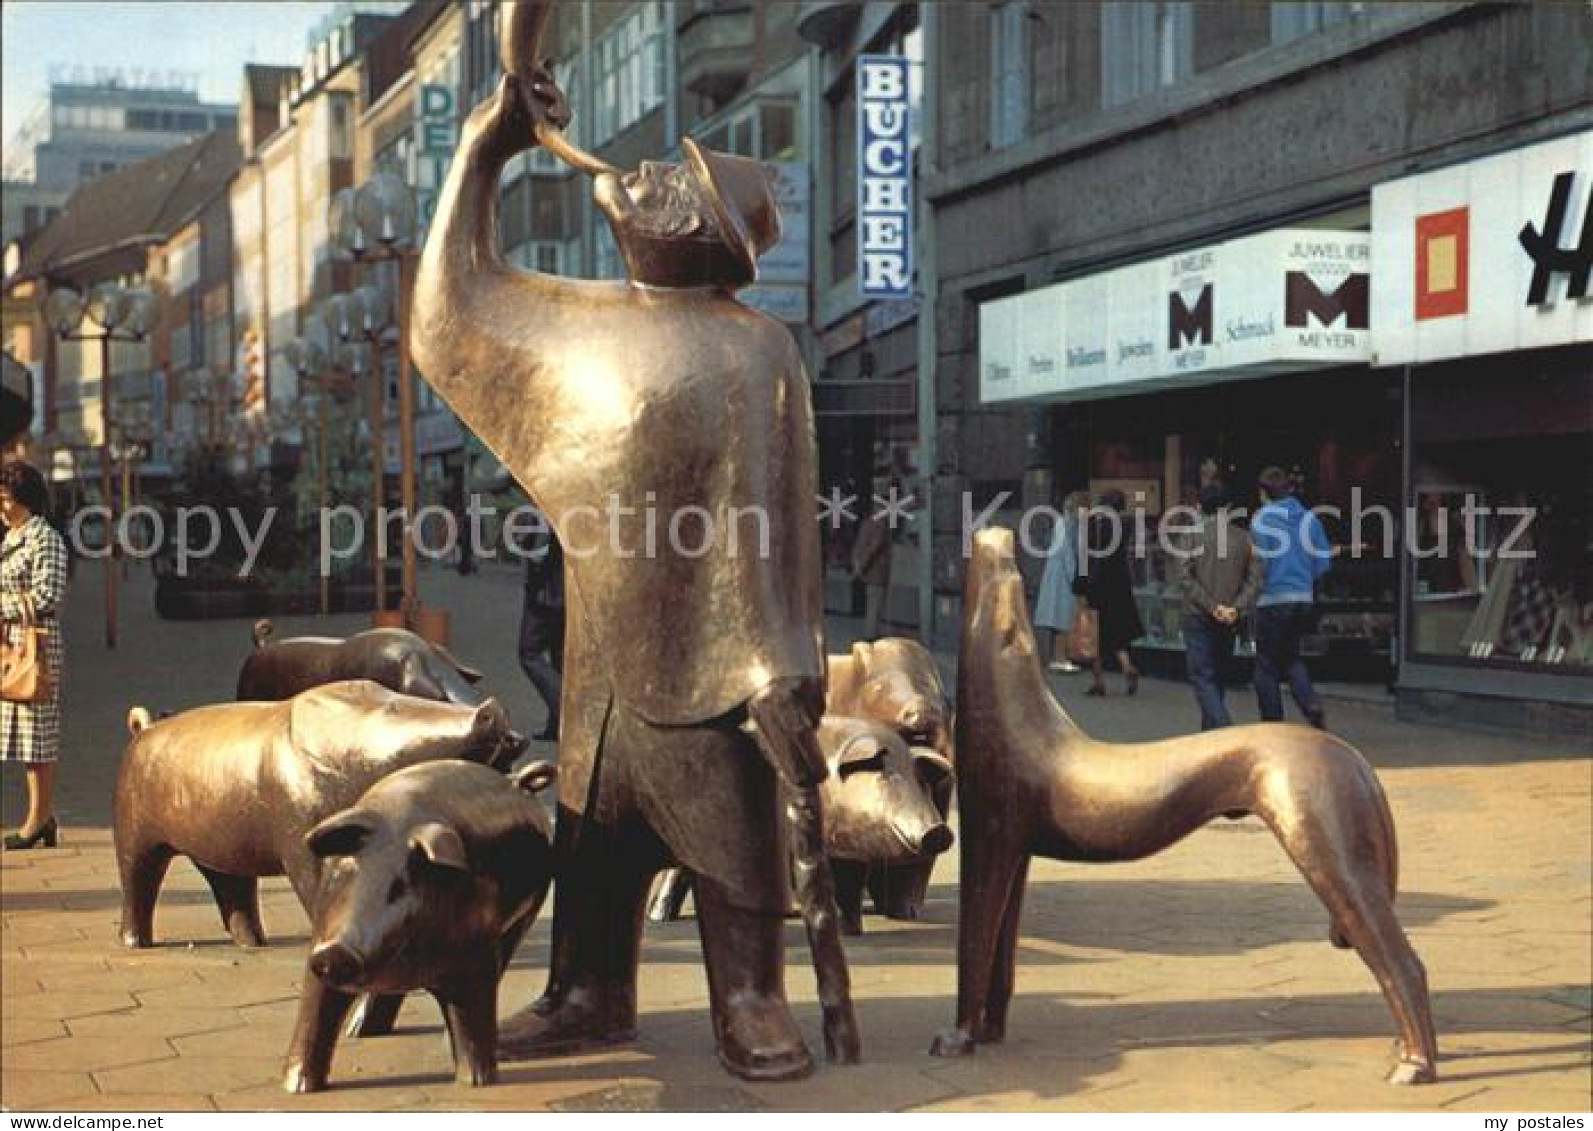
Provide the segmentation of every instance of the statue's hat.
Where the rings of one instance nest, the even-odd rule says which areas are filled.
[[[682,144],[689,163],[710,201],[725,244],[745,270],[748,283],[756,278],[756,260],[780,239],[780,227],[778,209],[768,167],[761,161],[705,149],[689,138],[682,138]]]

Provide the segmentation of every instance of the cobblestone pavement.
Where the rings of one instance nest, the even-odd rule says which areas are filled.
[[[227,697],[250,638],[245,621],[179,625],[154,619],[146,581],[133,578],[119,652],[101,644],[98,569],[81,569],[69,614],[69,726],[62,775],[63,848],[0,856],[0,1102],[8,1109],[713,1109],[1232,1109],[1589,1110],[1592,1081],[1593,762],[1588,747],[1404,725],[1377,699],[1333,699],[1330,722],[1380,768],[1401,835],[1401,917],[1429,969],[1443,1057],[1437,1086],[1399,1090],[1381,1083],[1393,1026],[1370,975],[1353,955],[1328,946],[1324,914],[1259,822],[1222,823],[1148,862],[1097,869],[1037,861],[1030,882],[1008,1042],[961,1061],[926,1056],[930,1035],[951,1020],[954,998],[956,860],[940,865],[924,920],[900,924],[869,916],[866,937],[848,943],[867,1063],[782,1086],[743,1085],[714,1061],[694,923],[648,926],[641,980],[641,1038],[635,1046],[598,1055],[505,1066],[503,1085],[482,1090],[454,1086],[438,1012],[428,998],[407,1003],[396,1037],[341,1043],[331,1092],[300,1099],[280,1092],[280,1070],[301,976],[307,924],[283,880],[264,883],[269,948],[243,952],[227,942],[198,873],[175,864],[158,912],[156,949],[128,953],[115,944],[119,896],[109,832],[110,792],[130,704],[173,710]],[[440,571],[425,575],[426,597],[453,610],[456,649],[481,665],[523,729],[540,726],[541,710],[514,663],[517,577],[501,567],[466,580]],[[1194,722],[1184,687],[1151,680],[1137,699],[1084,700],[1081,682],[1057,684],[1086,730],[1123,740],[1175,733]],[[506,1011],[538,992],[548,956],[546,916],[522,949],[501,991]],[[800,1022],[818,1047],[818,1010],[799,925],[791,924],[788,984]],[[4,825],[20,820],[21,773],[6,768]],[[284,619],[283,633],[318,629],[314,619]],[[1255,717],[1249,695],[1234,696],[1241,722]],[[337,618],[330,631],[353,631],[358,618]]]

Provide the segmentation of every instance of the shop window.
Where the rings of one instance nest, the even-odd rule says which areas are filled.
[[[1002,148],[1014,144],[1023,138],[1027,129],[1029,78],[1026,26],[1027,4],[1014,0],[1009,0],[990,10],[990,56],[991,74],[989,140],[990,148]]]
[[[1593,667],[1593,481],[1585,472],[1593,463],[1593,418],[1585,370],[1489,382],[1484,375],[1442,367],[1413,379],[1412,424],[1414,467],[1407,545],[1411,586],[1408,654],[1414,659],[1583,674]]]
[[[1193,70],[1193,8],[1186,0],[1161,0],[1157,2],[1104,4],[1101,8],[1101,62],[1103,106],[1110,107],[1128,103],[1186,79]]]

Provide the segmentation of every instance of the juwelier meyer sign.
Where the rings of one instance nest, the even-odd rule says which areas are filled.
[[[1394,365],[1593,341],[1593,130],[1373,187],[1373,258],[1376,281],[1375,365]]]
[[[912,297],[911,153],[909,91],[910,62],[904,56],[860,55],[856,72],[858,116],[858,181],[857,226],[859,292],[863,297],[897,299]]]
[[[1090,276],[983,304],[980,325],[981,397],[983,402],[1085,399],[1120,395],[1162,386],[1198,384],[1369,360],[1370,238],[1366,233],[1305,229],[1281,229]]]

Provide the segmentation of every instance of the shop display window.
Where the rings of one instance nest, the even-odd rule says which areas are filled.
[[[1441,371],[1417,377],[1412,402],[1414,461],[1407,546],[1411,587],[1408,655],[1415,660],[1583,675],[1593,668],[1593,435],[1588,428],[1593,379],[1584,371],[1509,382]],[[1516,407],[1513,413],[1500,412],[1505,397]]]

